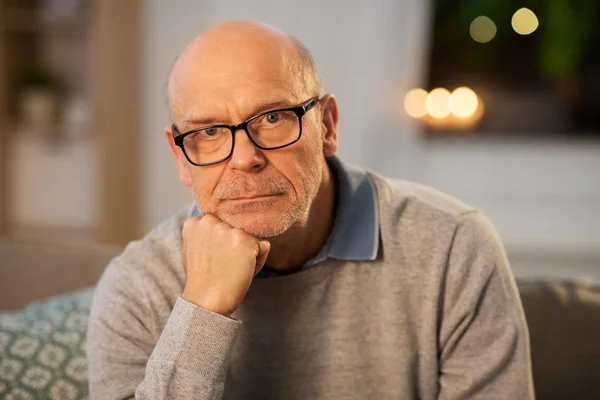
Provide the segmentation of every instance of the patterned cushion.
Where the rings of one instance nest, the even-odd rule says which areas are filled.
[[[88,288],[40,302],[33,303],[21,312],[0,314],[0,398],[8,400],[13,399],[86,399],[88,395],[87,369],[85,354],[85,345],[87,324],[93,288]]]

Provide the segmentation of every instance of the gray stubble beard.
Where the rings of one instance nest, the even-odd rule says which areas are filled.
[[[276,224],[267,230],[258,231],[252,230],[235,223],[235,214],[225,214],[217,210],[208,213],[215,215],[217,218],[231,226],[242,230],[251,235],[260,239],[271,239],[281,235],[307,218],[313,203],[319,190],[322,179],[323,165],[321,162],[316,162],[314,169],[304,176],[303,183],[307,191],[307,197],[293,204],[291,209],[281,218],[274,222]],[[246,204],[239,207],[244,208],[240,213],[259,213],[265,206],[258,204]],[[196,193],[194,187],[192,187],[195,199],[197,199]]]

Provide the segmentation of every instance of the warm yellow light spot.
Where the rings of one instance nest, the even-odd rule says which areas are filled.
[[[497,28],[495,23],[489,18],[485,16],[479,16],[472,21],[469,31],[471,36],[474,41],[481,43],[486,43],[492,40],[495,36],[497,32]]]
[[[427,114],[426,106],[425,105],[428,94],[425,90],[418,88],[409,91],[404,98],[404,109],[408,115],[414,118],[421,118]]]
[[[534,12],[529,9],[525,8],[521,8],[513,15],[512,20],[512,26],[515,31],[519,34],[524,35],[528,35],[534,32],[539,26],[539,22],[537,17]]]
[[[467,87],[459,87],[452,92],[452,103],[451,101],[452,112],[456,117],[463,118],[468,118],[475,114],[477,110],[479,103],[478,97],[475,92],[471,89]]]
[[[450,114],[451,110],[451,103],[452,99],[449,91],[443,88],[438,88],[431,91],[427,97],[426,102],[426,109],[430,116],[437,119],[442,119],[446,117]]]

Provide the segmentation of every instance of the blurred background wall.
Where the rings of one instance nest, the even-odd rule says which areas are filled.
[[[229,2],[182,0],[173,1],[59,0],[0,1],[0,199],[2,243],[21,241],[68,244],[99,243],[122,245],[141,236],[191,200],[190,191],[179,183],[162,131],[169,121],[164,92],[168,71],[175,57],[196,34],[214,23],[228,19],[257,18],[300,38],[313,52],[327,91],[336,95],[340,105],[340,155],[350,163],[359,164],[391,177],[420,181],[458,197],[484,211],[500,231],[518,276],[574,276],[600,279],[600,124],[594,104],[600,104],[600,64],[590,43],[598,43],[600,34],[591,22],[599,13],[594,2],[511,0],[493,2],[435,0],[323,1],[311,0],[295,3],[262,0]],[[50,106],[52,121],[48,123],[48,99],[38,91],[58,97]],[[10,258],[0,251],[0,268]]]

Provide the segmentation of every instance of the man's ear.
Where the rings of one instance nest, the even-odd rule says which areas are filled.
[[[323,152],[325,157],[332,156],[337,151],[338,143],[337,122],[338,124],[338,107],[336,99],[333,95],[328,94],[322,97],[320,101],[321,105],[322,115],[323,141]]]
[[[187,161],[183,152],[181,148],[175,144],[174,139],[172,134],[172,130],[170,126],[167,126],[164,131],[165,138],[167,141],[170,150],[172,154],[175,159],[178,172],[181,183],[189,187],[192,185],[190,176],[189,171],[187,167]]]

